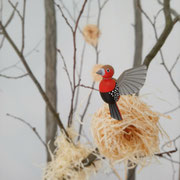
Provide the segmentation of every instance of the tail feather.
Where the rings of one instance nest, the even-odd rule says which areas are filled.
[[[120,112],[118,108],[116,103],[112,104],[109,104],[109,108],[111,117],[117,120],[122,120],[122,117]]]

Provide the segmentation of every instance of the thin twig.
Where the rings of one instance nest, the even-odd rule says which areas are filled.
[[[76,85],[78,86],[86,88],[97,91],[99,91],[99,90],[91,86],[89,86],[82,84],[78,84],[80,85]]]
[[[22,55],[24,50],[25,44],[25,20],[26,6],[26,0],[24,0],[23,3],[23,10],[21,22],[22,26],[21,24],[22,28],[21,26],[22,30],[22,39],[21,42],[22,40],[21,51]]]
[[[9,3],[16,12],[22,21],[23,18],[19,10],[17,10],[16,5],[15,5],[10,1],[12,0],[8,0]]]
[[[67,75],[69,83],[70,83],[70,87],[72,92],[73,92],[73,88],[72,83],[69,72],[67,67],[66,62],[63,55],[62,54],[61,50],[59,49],[57,49],[57,51],[61,57],[62,60],[64,65],[64,69]]]
[[[43,144],[47,151],[48,153],[48,149],[47,145],[43,140],[37,131],[35,127],[34,127],[29,123],[23,119],[19,117],[12,115],[8,113],[6,115],[20,121],[25,124],[31,129],[32,129],[32,130],[38,138],[42,144]]]
[[[24,56],[18,48],[14,42],[9,35],[4,26],[3,27],[1,20],[0,23],[0,28],[1,28],[4,35],[12,47],[15,51],[16,53],[19,57],[21,61],[29,75],[32,80],[36,86],[40,93],[47,105],[50,110],[54,116],[58,125],[59,125],[60,129],[64,134],[65,132],[65,134],[70,142],[72,142],[72,141],[69,136],[67,132],[62,123],[58,113],[56,111],[49,100],[49,99],[42,88],[40,84],[34,75],[29,66],[27,63],[27,62]]]
[[[3,36],[1,41],[0,44],[0,50],[3,46],[3,42],[4,44],[5,37]]]
[[[27,57],[31,55],[34,51],[37,52],[38,52],[38,49],[37,49],[41,43],[44,39],[43,38],[36,43],[38,44],[35,44],[35,45],[30,51],[25,54],[25,57]]]
[[[5,24],[5,28],[9,25],[13,18],[17,7],[18,5],[18,1],[14,6],[13,10],[9,18]]]
[[[59,0],[62,6],[62,10],[63,9],[66,11],[70,18],[74,23],[75,25],[76,22],[75,17],[74,15],[74,19],[69,10],[64,4],[62,0]],[[82,31],[78,25],[78,29],[82,35]],[[89,2],[91,2],[90,0]],[[74,1],[73,2],[74,4]]]
[[[77,55],[76,39],[76,34],[80,19],[84,11],[87,1],[88,0],[84,0],[84,2],[79,13],[78,17],[76,21],[75,27],[73,33],[73,46],[74,50],[73,57],[73,89],[71,101],[71,105],[68,119],[68,126],[69,128],[72,124],[73,113],[74,107],[74,102],[76,87],[76,61],[77,56],[76,53]]]
[[[69,27],[72,33],[73,33],[73,28],[69,22],[66,16],[65,16],[63,11],[62,10],[62,9],[59,4],[57,4],[54,0],[54,3],[58,8],[60,10],[61,14],[64,19],[66,23]]]
[[[163,113],[164,114],[168,114],[173,112],[179,109],[180,109],[180,105],[176,106],[178,107],[172,109],[168,111]]]
[[[180,58],[180,54],[179,54],[176,59],[171,68],[169,71],[172,72],[174,68],[178,62]]]
[[[83,71],[84,59],[86,47],[86,41],[84,40],[83,46],[81,54],[80,69],[80,71],[78,75],[79,80],[78,78],[78,83],[76,84],[80,84],[81,80],[82,72]],[[77,90],[75,103],[74,108],[74,113],[76,110],[79,98],[80,87],[78,87]],[[91,2],[93,1],[89,1],[88,6],[87,16],[86,23],[87,24],[89,23],[89,19],[91,7]]]
[[[1,77],[9,79],[18,79],[28,76],[28,73],[18,76],[9,76],[2,74],[0,74],[0,78]]]
[[[21,62],[19,61],[14,64],[4,68],[0,70],[0,73],[7,71],[13,68],[15,68],[20,69],[16,66]],[[22,72],[24,72],[23,70]],[[21,70],[22,70],[22,69],[21,68]]]

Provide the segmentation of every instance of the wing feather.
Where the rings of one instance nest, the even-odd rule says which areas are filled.
[[[137,93],[142,87],[144,84],[146,77],[147,71],[147,67],[144,65],[138,67],[129,69],[123,72],[119,78],[117,79],[117,83],[119,87],[119,91],[120,95],[124,95]]]

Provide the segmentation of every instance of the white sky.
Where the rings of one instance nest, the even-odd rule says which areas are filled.
[[[41,167],[45,164],[45,153],[44,148],[37,138],[30,129],[20,122],[6,116],[6,112],[21,117],[36,127],[38,131],[43,138],[45,133],[44,112],[45,105],[37,89],[29,77],[17,80],[11,80],[0,78],[0,141],[1,145],[0,152],[0,179],[5,180],[38,180],[42,175]],[[100,28],[102,34],[100,40],[100,63],[105,64],[112,64],[115,68],[115,78],[124,70],[132,66],[134,51],[134,30],[132,25],[134,20],[133,15],[134,15],[132,1],[114,0],[109,0],[102,13]],[[29,52],[40,42],[36,52],[31,53],[27,58],[29,64],[34,74],[44,88],[44,6],[43,1],[32,0],[27,2],[26,28],[25,49],[25,55]],[[164,69],[160,64],[161,62],[160,57],[158,54],[154,59],[150,66],[146,83],[141,92],[141,95],[145,95],[144,100],[151,105],[154,110],[161,112],[165,112],[177,106],[179,102],[177,93]],[[58,110],[65,125],[66,125],[70,101],[70,90],[66,75],[63,69],[63,64],[58,56]],[[152,180],[162,179],[167,180],[172,179],[172,168],[169,162],[160,159],[160,162],[155,162],[150,165],[137,174],[137,180]],[[61,17],[59,12],[57,12],[58,32],[58,47],[61,48],[71,73],[72,71],[72,37],[68,28]],[[170,68],[180,51],[179,45],[180,39],[180,24],[177,23],[162,49],[164,53],[165,60]],[[161,125],[172,139],[180,134],[180,112],[179,110],[170,114],[172,118],[171,120],[163,119],[160,120]],[[82,84],[91,85],[92,81],[91,76],[91,69],[95,62],[95,54],[93,49],[87,44],[82,80]],[[0,70],[19,61],[15,53],[6,40],[3,47],[0,52]],[[145,18],[143,18],[144,28],[144,38],[143,57],[145,57],[155,42],[154,34],[151,27]],[[92,139],[90,132],[89,126],[92,114],[103,104],[98,93],[94,92],[84,127],[87,135]],[[19,47],[21,40],[20,35],[20,21],[16,15],[13,21],[8,27],[8,31],[11,36]],[[142,6],[152,19],[153,15],[161,8],[155,0],[150,1],[144,0]],[[6,0],[3,0],[3,23],[8,18],[12,10]],[[92,5],[89,23],[96,23],[97,3],[93,0]],[[180,86],[180,64],[179,62],[174,70],[173,77]],[[114,180],[118,179],[113,175],[108,175],[101,173],[97,176],[91,179],[96,180],[101,178]],[[23,67],[20,62],[17,66],[22,68],[21,70],[15,69],[5,72],[8,75],[21,75]],[[81,89],[81,102],[82,106],[90,91],[87,89]],[[158,20],[158,29],[159,33],[162,31],[164,23],[162,12]],[[81,55],[82,44],[83,40],[80,34],[78,34],[78,46],[77,54]],[[180,2],[177,0],[172,0],[172,6],[180,13]],[[63,0],[72,13],[72,0]],[[83,28],[86,24],[86,18],[82,17],[79,27]],[[179,159],[178,153],[172,156],[175,160]],[[124,172],[121,166],[119,173],[123,176]],[[176,180],[179,175],[176,171]],[[19,7],[23,6],[21,1]]]

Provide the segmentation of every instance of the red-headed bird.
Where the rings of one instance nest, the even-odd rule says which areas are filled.
[[[104,65],[100,70],[95,72],[103,77],[99,85],[99,91],[102,98],[105,102],[109,104],[109,108],[111,117],[118,120],[122,120],[122,117],[116,103],[119,99],[121,95],[125,95],[137,93],[141,88],[144,84],[146,77],[147,72],[147,68],[144,64],[138,67],[129,69],[125,71],[121,74],[117,80],[111,77],[114,75],[114,70],[112,66],[108,65]]]

